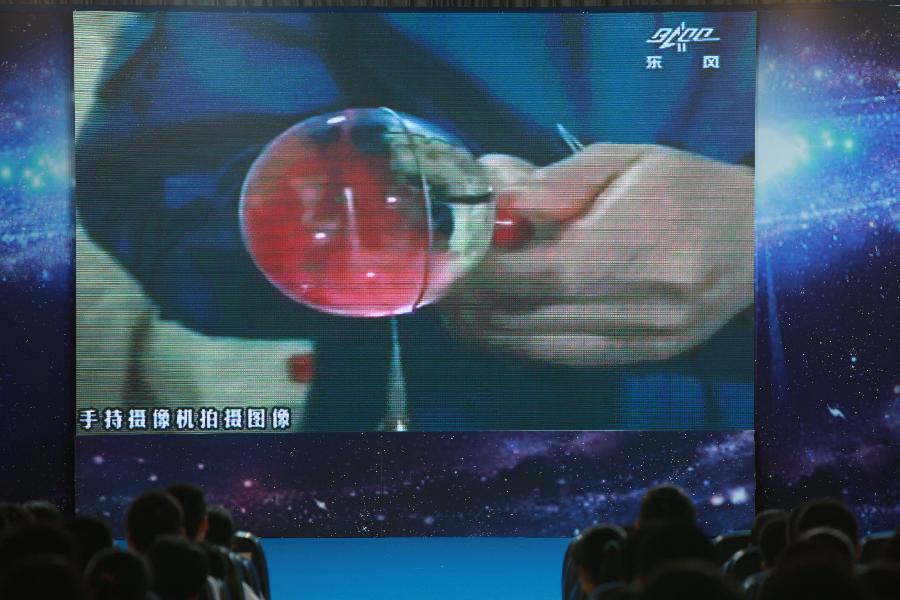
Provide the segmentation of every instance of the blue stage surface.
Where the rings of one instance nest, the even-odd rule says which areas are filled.
[[[272,600],[318,599],[337,600],[365,598],[369,600],[421,600],[426,599],[483,600],[515,598],[519,600],[543,600],[559,598],[562,559],[569,538],[270,538],[263,541],[270,572]]]

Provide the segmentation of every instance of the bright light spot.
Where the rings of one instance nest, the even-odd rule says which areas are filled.
[[[375,278],[375,273],[370,271],[366,273],[366,277],[371,279],[374,278]]]
[[[14,124],[16,129],[22,129],[24,125],[23,121],[21,120],[16,120]]]
[[[27,178],[31,178],[33,174],[31,170],[31,169],[26,168],[23,172],[24,177]]]
[[[155,474],[150,474],[148,478],[149,483],[150,482],[154,482],[158,481],[158,476]]]
[[[743,504],[749,501],[749,495],[747,491],[744,487],[739,487],[729,491],[729,501],[733,504]]]
[[[7,180],[11,177],[12,172],[9,166],[4,165],[0,170],[0,178]]]
[[[34,176],[36,177],[32,178],[31,184],[34,189],[39,189],[44,186],[42,178],[39,176]]]
[[[808,160],[807,148],[809,143],[800,136],[792,136],[787,132],[782,131],[772,128],[762,127],[757,130],[757,175],[758,180],[762,185],[768,180],[781,173],[796,167],[800,163]]]
[[[896,394],[900,395],[900,385],[895,385],[893,389],[894,394]]]
[[[813,73],[814,73],[815,78],[820,79],[823,77],[823,70],[820,68],[816,68]]]
[[[828,148],[832,148],[834,145],[834,141],[830,138],[825,140],[825,147]]]
[[[858,359],[856,356],[851,356],[850,361],[851,359],[851,363],[856,363]]]
[[[825,140],[831,138],[831,134],[830,130],[824,130],[821,134],[822,139]]]
[[[393,204],[397,202],[398,200],[396,197],[392,196],[388,196],[386,199],[387,203],[389,204]]]
[[[251,488],[253,485],[253,481],[248,479],[243,481],[243,487],[246,488]]]
[[[339,115],[339,116],[332,117],[328,119],[327,119],[326,123],[330,125],[338,124],[347,120],[347,117],[343,115]]]
[[[104,464],[105,461],[103,456],[99,455],[96,455],[92,457],[92,462],[96,465],[100,465]]]
[[[197,469],[200,470],[204,470],[205,468],[205,464],[203,463],[198,463],[197,465]]]
[[[327,235],[326,233],[322,232],[316,232],[314,236],[316,240],[322,240],[326,239]]]
[[[407,428],[405,424],[402,419],[398,419],[396,423],[396,428],[395,430],[399,432],[403,432],[407,430]]]
[[[853,149],[854,145],[854,144],[853,140],[848,138],[844,140],[843,144],[845,149],[849,151]]]
[[[723,505],[725,501],[725,497],[719,494],[714,494],[710,499],[710,504],[717,507]]]

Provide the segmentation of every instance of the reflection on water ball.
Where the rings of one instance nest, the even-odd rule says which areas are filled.
[[[487,175],[471,154],[450,136],[431,125],[385,108],[355,109],[309,118],[277,136],[254,162],[243,185],[240,210],[243,237],[250,254],[266,278],[291,299],[330,314],[375,317],[406,313],[440,298],[451,284],[480,260],[491,242],[494,208]]]

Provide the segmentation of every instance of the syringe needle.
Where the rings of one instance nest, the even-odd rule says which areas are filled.
[[[556,127],[562,139],[574,154],[583,150],[584,149],[584,145],[560,123],[556,123]]]

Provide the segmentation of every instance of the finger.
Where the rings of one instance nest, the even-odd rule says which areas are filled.
[[[696,343],[691,336],[677,335],[619,337],[590,334],[546,334],[540,335],[516,334],[486,329],[476,331],[480,342],[493,348],[543,362],[560,365],[583,367],[595,367],[599,366],[618,367],[638,363],[666,360],[692,347]]]
[[[506,189],[499,201],[507,205],[515,212],[536,222],[564,222],[580,214],[590,206],[596,196],[651,147],[643,145],[606,144],[594,144],[573,156],[533,172],[530,177]]]
[[[460,283],[460,287],[470,290],[481,296],[498,296],[526,298],[536,296],[557,298],[563,293],[562,283],[558,274],[558,256],[555,248],[547,246],[538,246],[527,250],[508,252],[492,252],[466,277]]]
[[[512,213],[504,204],[498,200],[491,245],[495,248],[502,248],[512,250],[521,248],[534,237],[534,227],[528,220]],[[502,154],[487,154],[478,159],[481,164],[485,166],[491,180],[491,184],[496,198],[500,192],[519,182],[528,178],[535,168],[533,164],[521,158]]]
[[[690,325],[691,317],[688,303],[646,300],[626,303],[592,303],[543,305],[529,310],[493,313],[487,321],[488,326],[499,330],[514,331],[528,331],[534,334],[575,332],[580,333],[590,333],[615,337],[630,337],[638,335],[656,335],[662,332],[675,333]]]
[[[514,156],[502,154],[486,154],[479,158],[478,162],[485,166],[493,188],[496,193],[528,178],[537,167],[528,161]]]

